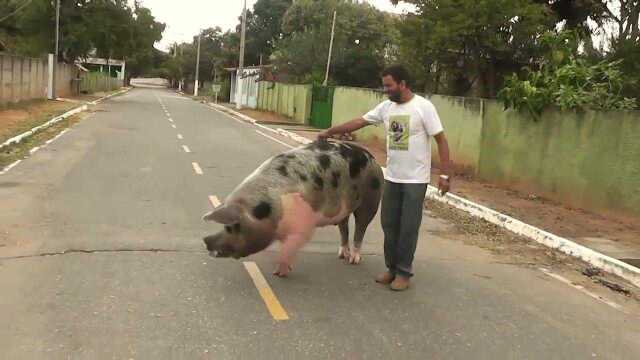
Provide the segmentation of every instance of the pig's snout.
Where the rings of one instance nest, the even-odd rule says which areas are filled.
[[[228,257],[231,255],[230,252],[225,251],[224,240],[220,234],[216,234],[214,235],[209,235],[203,239],[210,256],[215,257]]]

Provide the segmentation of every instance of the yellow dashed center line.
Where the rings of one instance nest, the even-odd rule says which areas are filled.
[[[183,139],[183,136],[181,134],[177,134],[177,138],[181,140]]]
[[[194,162],[192,162],[193,170],[194,168],[195,173],[199,175],[203,175],[203,172],[198,163]]]
[[[187,147],[189,146],[183,145],[182,146],[183,150],[187,153],[189,153],[192,151]]]
[[[289,317],[287,313],[280,303],[255,262],[243,262],[244,265],[259,293],[273,318],[278,321],[289,320]]]
[[[213,207],[216,208],[221,205],[221,203],[217,197],[212,195],[210,197],[209,195],[209,200]]]
[[[176,125],[174,124],[170,125],[175,129],[176,129]]]

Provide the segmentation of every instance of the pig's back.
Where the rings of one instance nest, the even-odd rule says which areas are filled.
[[[267,216],[277,223],[280,219],[282,208],[281,199],[282,195],[299,192],[317,214],[325,218],[331,218],[343,213],[349,213],[356,209],[369,194],[379,192],[383,179],[382,171],[375,159],[366,149],[353,143],[333,141],[318,141],[269,158],[234,190],[227,200],[240,204],[255,214],[257,209],[268,207],[270,211]]]

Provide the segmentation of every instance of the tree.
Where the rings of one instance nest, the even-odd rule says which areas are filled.
[[[540,35],[554,26],[556,19],[546,6],[527,0],[408,0],[419,8],[416,14],[407,16],[401,27],[403,39],[400,45],[401,58],[419,60],[423,65],[421,71],[430,75],[420,79],[426,90],[439,89],[447,93],[458,95],[469,94],[474,85],[480,88],[479,95],[490,97],[495,96],[505,75],[513,73],[537,55],[537,40]],[[441,81],[449,86],[440,86]]]
[[[612,41],[615,47],[615,42],[628,40],[634,42],[640,42],[640,1],[636,0],[602,0],[604,4],[604,10],[609,24],[613,24],[615,28],[612,37]]]
[[[282,32],[282,22],[284,15],[292,3],[292,0],[259,0],[254,4],[253,11],[247,11],[247,40],[245,50],[245,63],[252,64],[258,64],[262,55],[263,61],[268,59],[273,51],[275,42],[280,39]]]
[[[126,0],[61,0],[60,17],[60,47],[59,60],[69,62],[90,55],[126,59],[129,76],[140,75],[160,62],[163,55],[152,46],[161,39],[165,25],[156,21],[150,10],[140,5],[136,0],[131,8]],[[9,52],[19,55],[39,57],[54,51],[55,1],[47,0],[34,0],[13,15],[0,23],[0,38]],[[25,4],[7,0],[0,0],[0,9],[16,10],[18,5]]]
[[[330,75],[333,83],[342,85],[379,87],[379,74],[385,64],[385,51],[390,45],[390,20],[381,12],[366,3],[335,0],[298,0],[285,13],[282,26],[283,38],[277,41],[273,58],[279,68],[292,76],[295,81],[321,83],[324,77],[330,38],[333,10],[337,11],[337,17]]]

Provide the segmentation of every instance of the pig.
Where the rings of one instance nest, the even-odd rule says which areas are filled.
[[[203,238],[210,255],[216,257],[230,257],[238,259],[264,250],[276,240],[281,242],[280,251],[274,276],[285,277],[292,270],[292,258],[311,238],[315,229],[323,226],[338,225],[341,237],[338,257],[356,265],[362,260],[360,251],[366,229],[378,211],[384,179],[382,169],[370,152],[355,143],[338,141],[319,140],[277,155],[267,160],[237,186],[221,205],[203,216],[204,221],[213,221],[224,225],[224,231]],[[355,219],[355,231],[352,248],[349,247],[349,218],[352,213]]]

